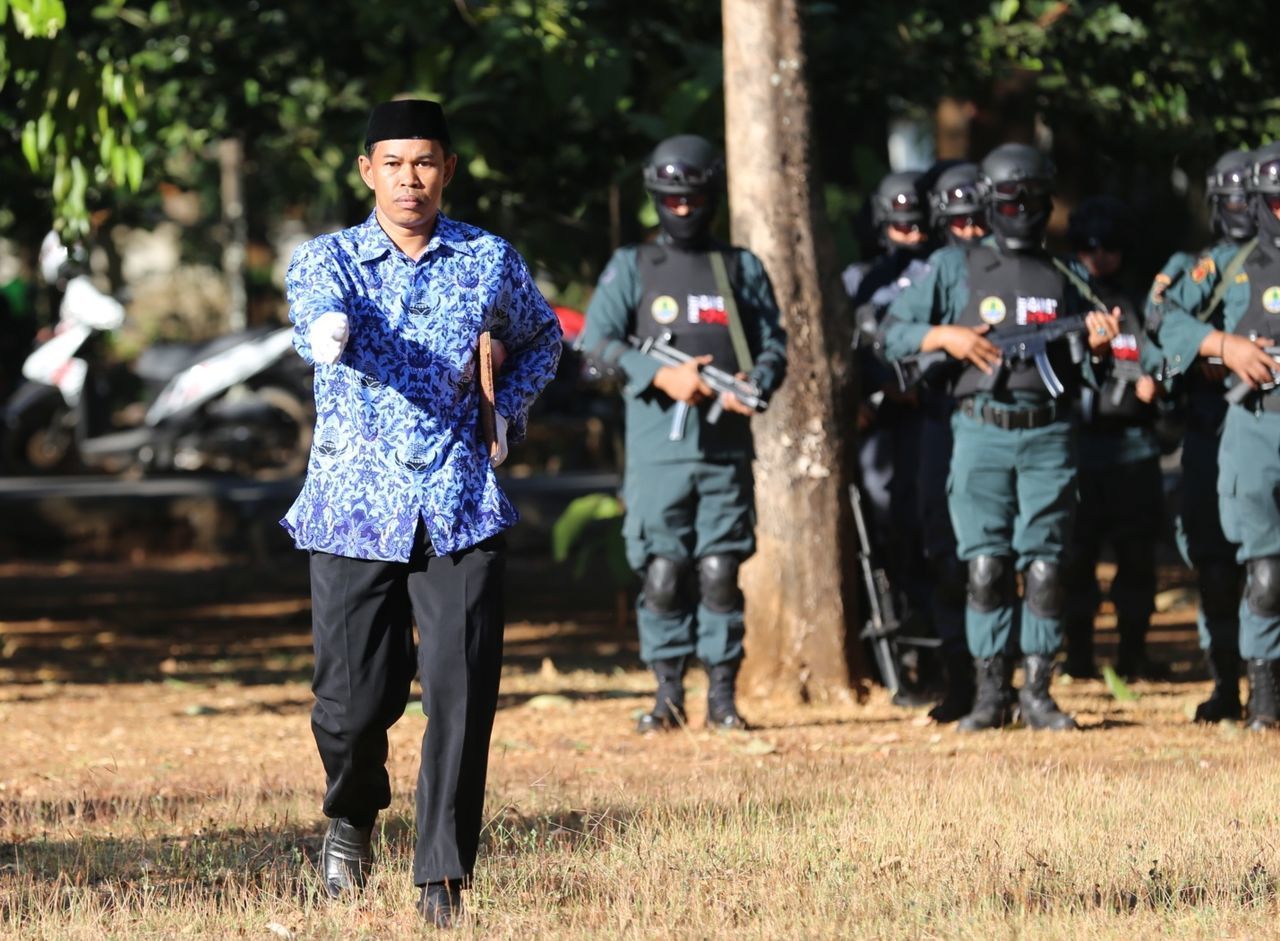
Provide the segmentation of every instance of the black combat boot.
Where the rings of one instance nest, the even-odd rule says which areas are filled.
[[[747,724],[737,711],[735,697],[736,680],[738,673],[740,661],[732,661],[713,665],[708,668],[708,692],[706,725],[710,729],[726,731],[747,729]]]
[[[940,724],[954,722],[969,714],[974,706],[974,662],[966,648],[948,649],[944,655],[943,663],[947,684],[945,696],[928,713],[929,717]]]
[[[365,826],[356,826],[344,818],[333,818],[330,822],[322,843],[321,860],[321,872],[326,893],[333,898],[337,898],[349,892],[357,892],[365,886],[373,862],[372,843],[372,824]]]
[[[1066,619],[1064,625],[1067,653],[1063,669],[1064,674],[1075,679],[1096,679],[1100,676],[1094,656],[1094,628],[1093,617],[1074,617]]]
[[[1247,728],[1251,731],[1267,731],[1280,727],[1280,660],[1250,659],[1246,664],[1249,687]]]
[[[1002,728],[1011,721],[1011,703],[1013,699],[1011,662],[1006,655],[1001,654],[991,658],[975,660],[976,684],[976,694],[972,710],[957,723],[958,730],[968,732]]]
[[[1048,691],[1054,671],[1054,658],[1043,655],[1025,655],[1023,662],[1025,676],[1023,685],[1019,692],[1018,699],[1023,722],[1031,729],[1060,731],[1078,729],[1077,724],[1071,716],[1061,711]]]
[[[1207,660],[1214,685],[1209,698],[1196,707],[1194,718],[1196,722],[1211,723],[1226,721],[1239,721],[1243,714],[1239,691],[1240,659],[1234,647],[1210,647],[1207,653]]]
[[[671,730],[685,724],[686,720],[684,687],[683,682],[687,658],[680,657],[653,661],[651,666],[658,681],[655,706],[651,712],[642,716],[637,723],[637,732],[641,734]]]

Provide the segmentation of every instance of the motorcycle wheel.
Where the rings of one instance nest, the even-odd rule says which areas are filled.
[[[64,472],[73,468],[76,463],[75,436],[70,409],[64,404],[60,403],[50,408],[41,408],[22,415],[6,433],[5,448],[5,462],[10,473],[37,475]]]
[[[314,416],[311,409],[294,393],[280,387],[266,387],[256,390],[257,397],[272,408],[274,422],[262,430],[252,455],[241,461],[237,470],[241,475],[263,480],[277,480],[303,475],[308,464],[314,428]]]

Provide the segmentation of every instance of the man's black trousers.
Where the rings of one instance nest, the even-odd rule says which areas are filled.
[[[417,785],[414,880],[417,885],[446,880],[467,884],[473,871],[481,826],[489,744],[499,685],[504,619],[502,595],[506,545],[500,536],[462,552],[436,558],[421,537],[409,563],[370,561],[312,552],[310,564],[315,658],[313,731],[327,776],[323,813],[364,825],[390,804],[387,731],[404,713],[415,668],[421,673],[423,711],[427,717]],[[415,664],[412,621],[419,627],[419,645]]]

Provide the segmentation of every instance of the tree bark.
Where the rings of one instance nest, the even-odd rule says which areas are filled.
[[[245,329],[247,325],[247,295],[245,283],[245,263],[248,239],[244,204],[243,200],[244,150],[243,142],[237,138],[227,138],[218,142],[217,150],[220,168],[220,193],[225,236],[222,259],[223,274],[226,281],[228,302],[227,327],[232,332]]]
[[[754,419],[757,445],[756,482],[758,552],[742,569],[748,624],[742,684],[746,694],[783,696],[802,701],[848,699],[863,668],[857,638],[851,515],[847,500],[853,421],[849,348],[851,328],[827,227],[812,153],[809,97],[805,79],[802,27],[795,0],[722,0],[727,159],[732,237],[760,256],[771,277],[788,336],[789,376],[764,415]]]

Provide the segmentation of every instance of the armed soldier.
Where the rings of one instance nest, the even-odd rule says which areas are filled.
[[[1236,560],[1246,568],[1246,585],[1238,606],[1240,655],[1245,660],[1249,684],[1248,726],[1257,731],[1280,725],[1280,511],[1280,396],[1274,389],[1278,369],[1274,342],[1280,335],[1280,145],[1277,141],[1254,151],[1249,179],[1249,204],[1257,230],[1256,243],[1246,244],[1243,261],[1230,260],[1220,269],[1218,261],[1226,252],[1204,255],[1190,274],[1166,290],[1160,340],[1172,367],[1186,369],[1198,356],[1219,361],[1237,375],[1243,397],[1233,390],[1222,432],[1216,490],[1223,534],[1229,542],[1239,544]],[[1198,318],[1221,288],[1221,329]]]
[[[745,728],[734,699],[736,679],[743,654],[743,600],[738,583],[738,566],[754,552],[753,449],[749,417],[754,409],[731,391],[716,396],[701,370],[712,365],[745,381],[761,406],[782,382],[786,367],[785,340],[770,282],[760,260],[748,250],[715,243],[709,234],[723,182],[723,162],[707,139],[685,134],[660,142],[644,167],[644,181],[656,204],[662,231],[656,243],[618,249],[601,275],[588,309],[582,345],[595,358],[622,370],[626,405],[625,536],[629,561],[643,579],[637,612],[642,657],[658,680],[656,704],[637,724],[641,734],[675,728],[685,721],[684,673],[695,653],[709,672],[707,725],[719,729]],[[681,365],[666,365],[643,351],[656,340],[694,357]]]
[[[1092,292],[1103,306],[1121,309],[1120,334],[1112,341],[1110,361],[1101,371],[1099,389],[1083,388],[1080,400],[1079,485],[1080,500],[1068,567],[1065,629],[1068,654],[1064,672],[1074,677],[1097,676],[1093,652],[1094,619],[1101,597],[1095,572],[1104,540],[1111,543],[1117,567],[1109,592],[1116,610],[1119,643],[1114,669],[1124,677],[1150,676],[1154,671],[1145,653],[1145,638],[1153,610],[1156,584],[1155,545],[1150,526],[1163,515],[1160,445],[1155,434],[1157,383],[1163,364],[1162,352],[1146,335],[1139,308],[1122,283],[1122,269],[1135,232],[1130,208],[1114,197],[1094,196],[1084,199],[1071,214],[1067,233],[1071,247],[1091,278]]]
[[[886,251],[868,266],[851,266],[843,275],[855,317],[856,355],[861,394],[858,423],[859,484],[870,523],[868,535],[892,589],[905,613],[928,614],[930,587],[924,568],[916,477],[920,463],[921,415],[917,393],[901,391],[893,371],[877,348],[876,339],[887,308],[905,287],[928,270],[927,258],[932,248],[927,201],[920,172],[891,173],[881,180],[871,198],[873,218]],[[894,690],[896,704],[918,705],[925,701],[904,687]]]
[[[1208,700],[1196,706],[1195,719],[1201,723],[1240,719],[1242,711],[1239,688],[1240,670],[1238,601],[1244,571],[1236,561],[1236,547],[1224,536],[1216,498],[1220,436],[1227,412],[1224,381],[1230,370],[1201,361],[1180,375],[1174,393],[1181,404],[1185,427],[1181,453],[1182,501],[1177,523],[1178,545],[1185,561],[1196,573],[1200,599],[1197,621],[1200,646],[1205,653],[1214,685]],[[1148,327],[1160,334],[1168,287],[1188,278],[1197,286],[1220,269],[1224,274],[1200,309],[1193,312],[1200,323],[1221,331],[1224,326],[1224,299],[1255,243],[1256,229],[1248,194],[1252,154],[1236,149],[1219,157],[1207,177],[1206,192],[1212,227],[1219,241],[1197,259],[1179,252],[1156,278],[1147,306]],[[1176,337],[1179,325],[1175,322],[1170,332]]]
[[[932,622],[941,644],[941,655],[946,684],[945,696],[928,713],[938,723],[954,722],[968,714],[973,707],[974,683],[973,661],[965,637],[964,621],[966,573],[958,557],[955,535],[947,505],[947,487],[953,444],[951,425],[955,402],[948,389],[926,384],[919,391],[922,422],[917,480],[919,520],[923,551],[933,583],[930,594]],[[957,161],[940,169],[929,192],[932,228],[946,245],[962,248],[975,246],[988,235],[986,213],[978,189],[979,168],[974,163]]]
[[[1081,378],[1083,353],[1079,337],[1087,334],[1089,349],[1103,354],[1118,333],[1119,312],[1089,312],[1089,305],[1041,246],[1052,207],[1050,160],[1030,146],[1008,143],[991,152],[981,164],[981,189],[995,238],[991,245],[938,251],[928,274],[903,292],[891,307],[885,330],[886,351],[894,359],[943,349],[957,364],[951,388],[957,400],[949,498],[960,558],[968,564],[967,640],[977,662],[975,707],[958,725],[966,731],[1003,727],[1011,720],[1012,663],[1004,651],[1017,618],[1016,571],[1024,572],[1025,592],[1020,621],[1026,680],[1017,697],[1023,719],[1031,728],[1060,730],[1077,727],[1049,695],[1054,656],[1061,643],[1063,591],[1061,572],[1075,497],[1074,437],[1069,403]]]

